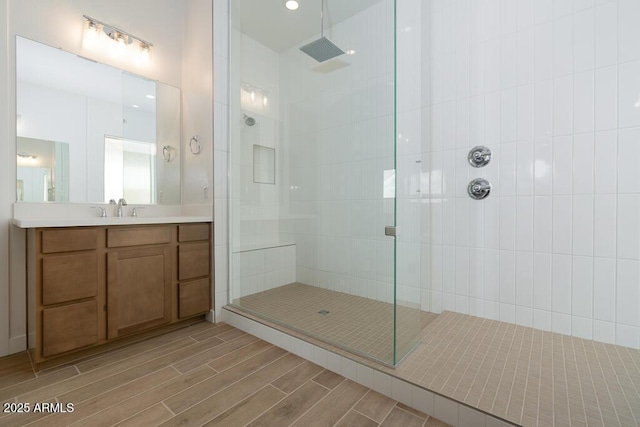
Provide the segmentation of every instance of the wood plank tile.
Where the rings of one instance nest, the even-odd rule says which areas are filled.
[[[334,389],[338,385],[346,378],[333,372],[328,370],[324,370],[324,371],[314,378],[313,380],[329,389]]]
[[[184,357],[192,351],[197,350],[202,343],[198,343],[149,361],[90,384],[70,391],[63,394],[58,394],[58,399],[61,400],[75,402],[80,402],[117,387],[122,384],[129,382],[163,368]],[[222,345],[223,341],[214,338],[206,342],[213,341],[211,345]]]
[[[179,413],[196,403],[200,401],[266,366],[278,359],[286,355],[287,351],[273,346],[272,348],[251,358],[240,364],[180,393],[178,393],[164,401],[168,408],[175,413]]]
[[[211,361],[208,365],[217,371],[221,372],[254,356],[264,351],[269,348],[273,347],[269,342],[259,340],[248,345],[230,353],[224,356]]]
[[[396,404],[395,401],[379,393],[372,390],[369,390],[367,394],[358,402],[354,409],[379,423],[380,424]]]
[[[379,424],[365,416],[354,410],[350,410],[336,425],[336,427],[377,427]]]
[[[7,416],[0,419],[0,424],[4,427],[23,426],[28,424],[41,418],[43,414],[40,412],[34,412],[32,409],[32,412],[26,413],[12,413]],[[47,402],[55,405],[56,401],[52,399],[42,402],[37,403],[42,403]]]
[[[231,341],[242,336],[246,335],[247,334],[243,331],[239,329],[234,329],[227,332],[221,334],[217,336],[219,338],[225,341]]]
[[[350,410],[353,405],[365,395],[368,389],[350,380],[345,380],[327,395],[296,422],[292,425],[302,427],[307,427],[331,425],[335,424]]]
[[[155,387],[180,375],[174,368],[167,367],[131,382],[125,383],[105,393],[100,394],[83,402],[74,405],[74,412],[66,414],[52,414],[40,420],[37,424],[48,427],[64,426],[84,419],[95,413],[111,407],[116,406],[121,402]],[[60,403],[68,403],[66,401],[59,399]]]
[[[235,405],[239,401],[244,399],[253,393],[257,389],[261,388],[302,363],[304,360],[297,356],[289,354],[281,358],[234,384],[202,401],[183,412],[162,425],[167,426],[192,425],[200,425],[209,421]]]
[[[288,373],[284,375],[271,384],[285,393],[289,394],[311,379],[324,369],[323,368],[311,362],[307,361],[302,364]]]
[[[396,407],[392,409],[392,410],[381,425],[381,427],[395,427],[399,426],[406,427],[420,427],[424,424],[425,420],[418,417],[403,410]]]
[[[193,338],[198,341],[204,341],[211,338],[224,333],[236,329],[232,326],[224,323],[218,323],[214,327],[189,335]]]
[[[102,368],[94,370],[76,377],[54,383],[47,387],[35,388],[20,394],[19,397],[27,401],[44,401],[55,396],[59,396],[90,384],[117,374],[135,366],[139,365],[167,354],[175,352],[181,349],[187,348],[191,345],[195,345],[196,341],[188,337],[179,340],[135,356],[126,360],[114,363]],[[73,368],[76,373],[78,372]]]
[[[131,344],[123,347],[117,348],[76,363],[78,370],[82,373],[86,373],[98,368],[110,365],[117,362],[121,362],[131,357],[140,355],[150,350],[156,349],[167,344],[186,339],[190,336],[192,328],[196,332],[204,330],[202,327],[195,328],[190,327],[176,330],[163,335]]]
[[[205,425],[208,426],[243,426],[270,408],[287,395],[269,385],[267,385],[237,405],[221,414]]]
[[[259,339],[251,335],[245,334],[237,339],[223,344],[192,355],[176,362],[173,366],[180,372],[184,373],[196,368],[216,359],[224,356],[231,352],[241,348],[254,342]],[[215,339],[220,339],[220,337],[216,337]]]
[[[34,379],[36,378],[36,376],[32,369],[27,370],[21,370],[11,375],[7,375],[0,378],[0,389],[2,389],[14,385],[16,385],[22,382]]]
[[[78,372],[75,367],[70,366],[36,378],[6,387],[0,391],[0,401],[5,401],[12,398],[23,395],[31,390],[36,390],[53,386],[64,380],[78,376]],[[47,401],[47,399],[33,400],[25,400],[23,402],[31,401],[36,402],[36,401],[41,402]]]
[[[301,416],[321,399],[325,395],[330,392],[327,389],[309,380],[308,382],[248,425],[254,427],[287,426]]]
[[[6,376],[10,376],[19,371],[27,371],[32,370],[31,362],[28,355],[26,351],[13,355],[11,355],[0,358],[0,379]]]
[[[168,420],[174,416],[163,404],[157,404],[117,424],[118,427],[129,427],[152,426],[158,425]]]
[[[90,417],[83,420],[83,424],[94,427],[105,427],[113,425],[128,418],[132,415],[148,409],[160,403],[164,400],[189,388],[215,375],[215,372],[209,367],[205,365],[178,377],[152,389],[146,393],[124,401],[119,404],[104,411],[98,412]]]

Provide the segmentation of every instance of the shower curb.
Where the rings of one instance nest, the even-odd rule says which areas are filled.
[[[251,316],[223,306],[221,315],[222,321],[272,344],[310,361],[324,368],[360,384],[388,397],[440,420],[455,427],[506,427],[518,425],[466,405],[398,378],[314,344],[277,329],[263,321],[256,320]]]

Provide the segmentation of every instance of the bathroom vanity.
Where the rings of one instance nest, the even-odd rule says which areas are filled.
[[[211,222],[188,222],[184,223],[170,223],[29,228],[27,232],[27,263],[29,344],[34,363],[39,364],[71,352],[96,346],[156,328],[174,324],[209,312],[211,305]]]

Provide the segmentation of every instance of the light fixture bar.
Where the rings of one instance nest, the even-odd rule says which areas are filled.
[[[153,43],[147,41],[141,38],[121,29],[86,15],[82,15],[87,21],[99,24],[105,27],[110,28],[116,32],[129,37],[138,41],[144,46],[148,47],[152,47]]]

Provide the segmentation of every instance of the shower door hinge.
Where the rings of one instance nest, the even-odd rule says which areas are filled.
[[[389,236],[393,237],[398,236],[398,230],[396,226],[385,226],[385,236]]]

